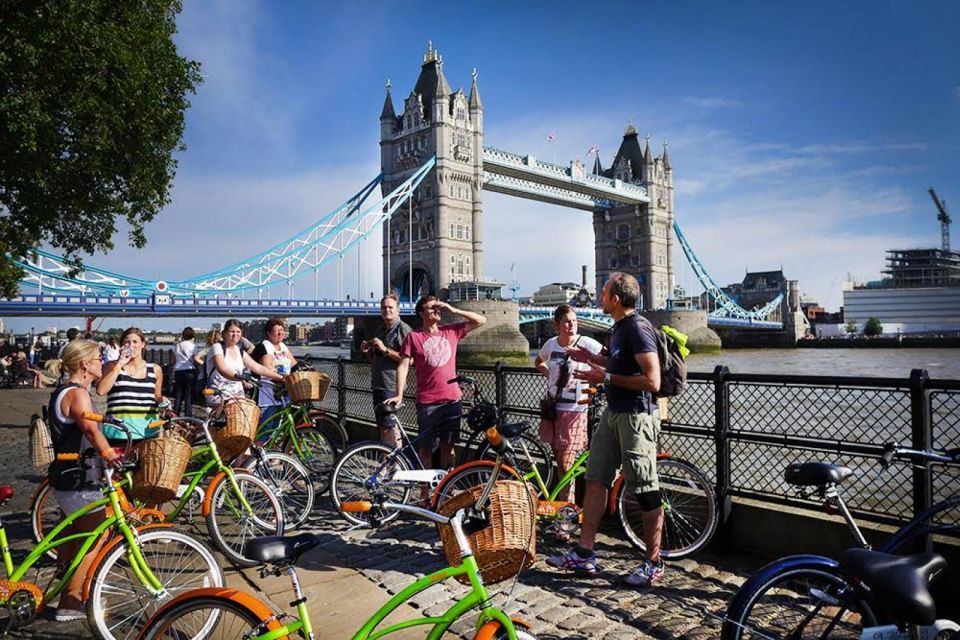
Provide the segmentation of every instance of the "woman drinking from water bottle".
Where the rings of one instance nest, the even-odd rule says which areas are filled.
[[[98,394],[107,396],[107,415],[122,420],[131,430],[134,442],[158,435],[157,429],[148,429],[149,424],[158,419],[161,405],[165,402],[162,395],[163,373],[159,364],[147,363],[143,357],[146,340],[142,330],[131,326],[121,335],[119,359],[105,365],[103,375],[96,388]],[[111,442],[118,445],[126,444],[126,437],[124,433],[112,425],[104,424],[101,429]]]
[[[296,364],[296,360],[283,341],[287,334],[286,323],[282,318],[270,318],[265,325],[266,339],[256,346],[251,357],[265,367],[272,369],[282,377],[290,373]],[[261,379],[259,387],[258,405],[261,409],[261,423],[265,422],[284,405],[282,393],[275,385],[274,381],[270,379]]]

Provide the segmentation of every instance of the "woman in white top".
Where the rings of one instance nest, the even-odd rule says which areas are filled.
[[[577,335],[578,324],[574,308],[567,304],[560,304],[554,312],[554,321],[557,335],[544,344],[535,360],[535,367],[548,378],[548,392],[556,401],[556,417],[552,420],[540,419],[540,438],[551,445],[561,478],[572,465],[581,452],[588,447],[588,405],[577,404],[587,383],[573,378],[572,371],[588,368],[585,364],[574,362],[567,354],[567,348],[576,347],[586,349],[592,353],[600,353],[602,345],[591,337]],[[574,483],[570,483],[565,494],[558,495],[558,500],[574,501]]]
[[[287,335],[285,319],[280,318],[270,318],[265,325],[266,338],[254,350],[252,356],[257,362],[264,366],[272,369],[282,376],[290,374],[297,361],[282,340]],[[258,404],[261,409],[261,423],[265,422],[283,406],[284,402],[283,395],[275,389],[273,380],[262,379],[259,387]]]
[[[272,380],[282,380],[282,376],[272,369],[259,364],[239,346],[242,339],[242,328],[238,320],[230,319],[225,324],[223,330],[223,343],[212,344],[206,356],[207,386],[219,391],[223,397],[238,397],[244,395],[243,383],[238,378],[245,369]],[[218,396],[209,396],[206,403],[210,406],[216,406],[219,402]]]
[[[196,378],[196,367],[194,358],[198,350],[194,340],[195,332],[193,328],[185,327],[179,340],[174,349],[174,365],[173,369],[174,385],[174,400],[173,409],[179,416],[192,416],[193,403],[191,399]]]

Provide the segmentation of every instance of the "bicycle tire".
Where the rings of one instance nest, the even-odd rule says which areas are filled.
[[[540,440],[536,432],[529,429],[510,440],[514,447],[515,469],[521,475],[525,475],[532,470],[530,464],[525,457],[520,442],[522,441],[526,446],[534,463],[537,467],[545,487],[551,488],[554,478],[555,462],[552,451],[548,445]],[[491,450],[488,442],[484,441],[479,450],[477,459],[495,460],[497,454]]]
[[[207,498],[209,505],[206,517],[207,527],[214,545],[220,551],[235,565],[246,567],[254,566],[259,563],[242,555],[243,546],[250,539],[261,536],[282,535],[284,531],[283,508],[270,487],[258,477],[246,471],[233,471],[238,487],[251,508],[251,514],[245,514],[226,474],[217,475],[208,489]]]
[[[383,443],[370,441],[358,443],[348,448],[334,466],[330,479],[330,492],[334,507],[338,512],[343,502],[374,499],[374,495],[366,485],[367,480],[373,475],[386,473],[373,491],[393,502],[406,503],[409,499],[411,491],[409,486],[390,485],[389,478],[391,471],[410,469],[410,464],[401,454],[394,458],[392,469],[381,469],[384,461],[395,449]],[[400,515],[398,511],[378,509],[368,513],[350,513],[340,512],[347,521],[357,525],[368,525],[374,517],[381,525],[391,521]]]
[[[953,496],[933,505],[902,526],[891,538],[877,549],[882,552],[900,554],[916,553],[926,551],[926,537],[933,535],[932,542],[936,545],[948,537],[954,545],[960,537],[960,496]]]
[[[294,435],[285,439],[282,446],[284,452],[297,458],[308,470],[312,479],[316,495],[321,495],[328,490],[331,471],[337,458],[337,453],[333,446],[323,432],[312,425],[301,425],[295,429]],[[298,439],[298,447],[294,443],[293,438]]]
[[[283,507],[284,513],[284,531],[296,529],[306,521],[313,509],[315,500],[315,492],[311,476],[306,467],[293,456],[277,451],[263,451],[264,463],[255,455],[250,457],[244,465],[247,470],[252,472],[266,482],[271,488]],[[270,469],[263,468],[264,464]]]
[[[53,529],[64,517],[47,478],[43,478],[35,491],[31,499],[30,514],[32,534],[35,542],[40,543],[47,533]],[[45,555],[54,560],[58,558],[57,547],[47,550]]]
[[[93,568],[87,604],[87,620],[96,638],[104,639],[135,637],[136,632],[157,609],[170,597],[195,588],[220,587],[225,584],[223,571],[212,552],[201,542],[183,533],[165,528],[142,531],[138,535],[140,549],[148,566],[165,588],[164,596],[155,596],[138,580],[129,564],[126,542],[118,544]]]
[[[345,450],[348,445],[346,432],[341,425],[340,422],[328,414],[323,414],[311,418],[312,425],[323,433],[333,447],[336,455]]]
[[[486,460],[479,460],[460,465],[449,472],[443,479],[436,489],[431,499],[431,509],[435,511],[447,500],[461,492],[480,485],[485,485],[491,476],[496,463]],[[502,467],[501,476],[505,479],[515,479],[522,482],[523,480],[516,471],[508,467]]]
[[[852,587],[837,575],[834,562],[812,556],[780,559],[764,567],[741,587],[729,604],[722,629],[721,640],[734,640],[780,638],[794,638],[798,640],[828,637],[834,640],[859,640],[864,627],[875,626],[876,619],[869,605],[858,596]]]
[[[172,602],[160,609],[147,623],[139,636],[141,640],[158,640],[162,639],[191,640],[223,639],[253,637],[246,635],[256,631],[258,635],[280,628],[281,624],[269,611],[259,612],[243,602],[239,602],[225,595],[198,595],[176,602]]]
[[[693,464],[674,458],[662,458],[657,460],[657,467],[664,517],[661,539],[661,556],[666,559],[679,559],[694,554],[708,544],[715,531],[718,519],[714,490],[706,476]],[[618,514],[625,533],[630,542],[642,550],[646,550],[643,535],[642,511],[634,493],[625,490],[626,484],[620,481],[616,501]]]

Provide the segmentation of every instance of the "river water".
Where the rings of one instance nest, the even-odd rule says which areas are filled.
[[[960,349],[917,349],[905,348],[885,349],[860,348],[856,349],[738,349],[709,354],[691,354],[688,360],[688,370],[698,372],[712,372],[717,365],[727,366],[733,373],[859,376],[907,378],[913,368],[926,368],[931,378],[942,379],[960,379]],[[333,347],[293,347],[294,353],[309,353],[317,357],[349,356],[349,350]]]

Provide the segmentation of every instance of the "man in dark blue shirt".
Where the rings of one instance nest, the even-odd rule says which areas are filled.
[[[661,380],[656,338],[651,324],[635,311],[640,291],[636,277],[618,272],[612,274],[604,286],[601,299],[604,312],[609,313],[615,322],[611,332],[607,352],[596,355],[577,348],[567,350],[573,360],[590,364],[589,370],[574,372],[576,377],[594,384],[606,383],[608,403],[592,441],[587,471],[580,543],[565,555],[549,557],[547,561],[552,566],[592,574],[599,568],[593,550],[596,534],[617,470],[622,468],[626,485],[624,490],[634,492],[642,512],[644,542],[646,546],[646,558],[624,581],[631,586],[649,586],[661,579],[664,570],[660,555],[660,543],[663,524],[663,513],[656,469],[657,440],[660,426],[655,394],[659,389]]]

